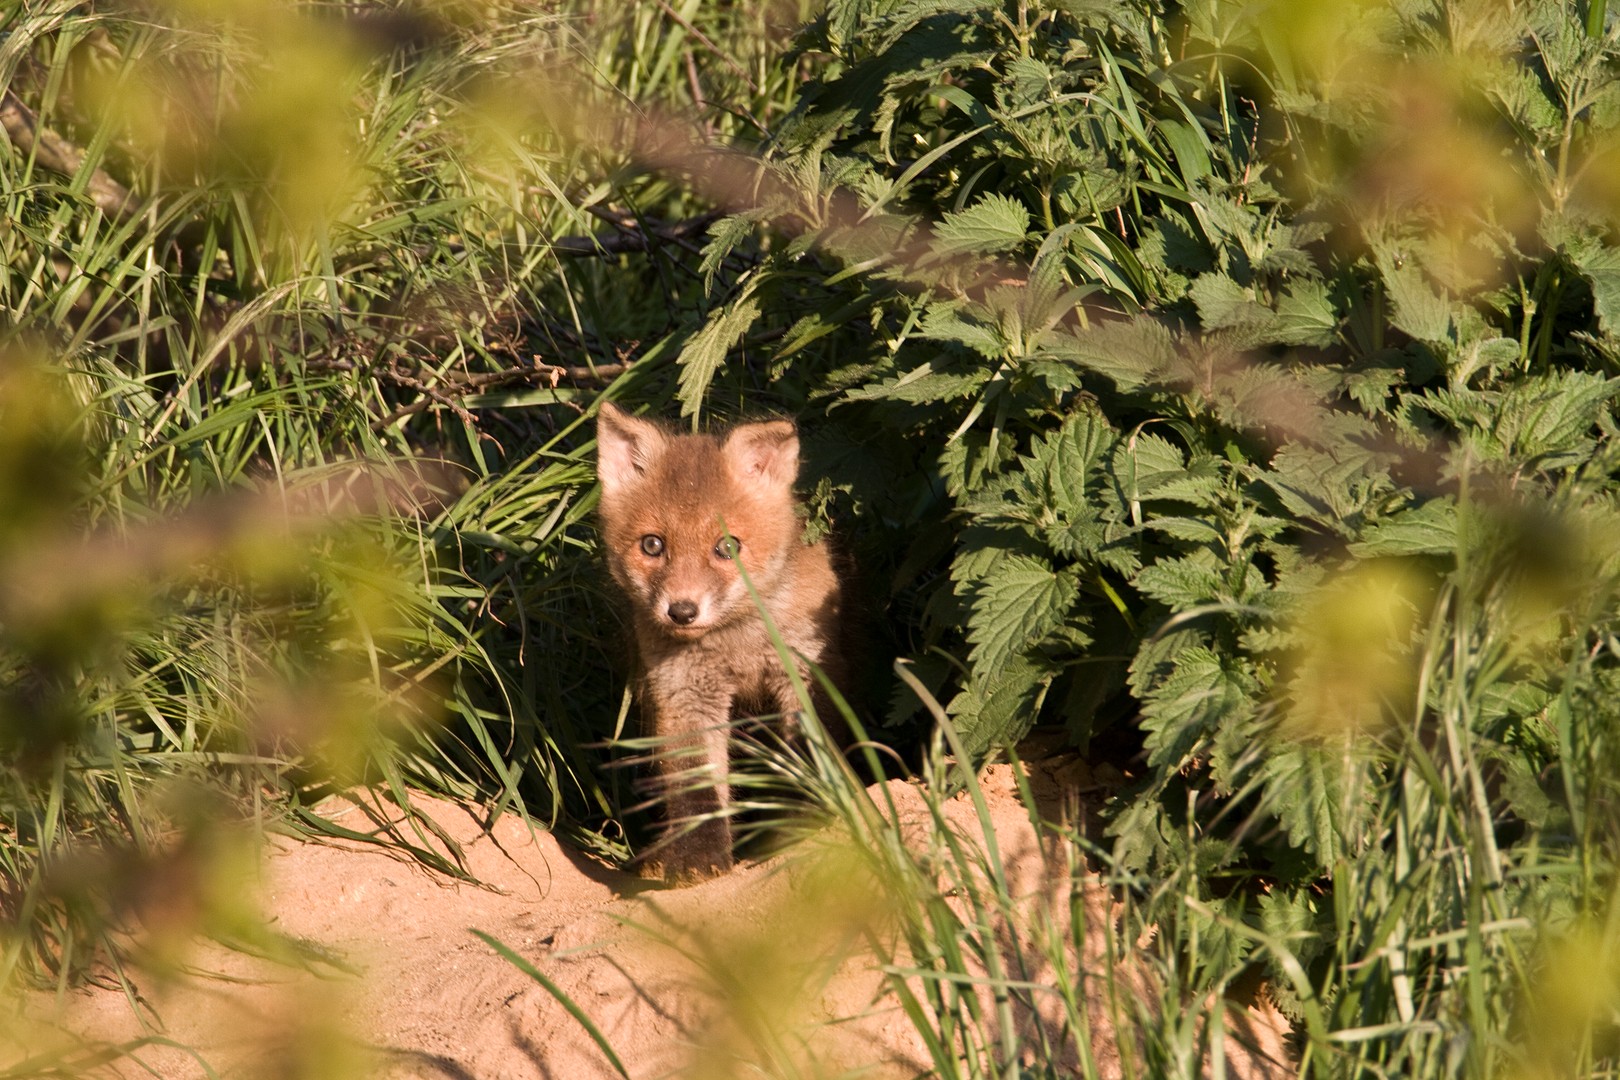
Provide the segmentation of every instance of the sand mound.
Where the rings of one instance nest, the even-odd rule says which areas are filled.
[[[160,1030],[165,1038],[97,1070],[106,1075],[200,1076],[257,1075],[585,1079],[619,1075],[605,1053],[560,1000],[470,932],[481,929],[527,960],[596,1025],[631,1077],[742,1075],[829,1075],[864,1066],[866,1076],[916,1076],[930,1072],[928,1049],[877,965],[910,963],[894,933],[893,899],[874,887],[863,864],[832,838],[696,887],[651,891],[637,878],[596,865],[510,815],[486,831],[473,813],[448,803],[424,800],[420,805],[464,850],[468,868],[484,885],[461,884],[370,844],[275,841],[263,861],[258,888],[262,909],[278,930],[333,961],[294,968],[215,947],[198,948],[186,977],[149,977],[137,989],[146,1029],[120,991],[94,989],[28,1000],[11,1059],[61,1046],[63,1031],[118,1044]],[[985,786],[1009,890],[1057,918],[1068,917],[1067,875],[1050,865],[1006,776],[991,772]],[[1084,953],[1064,956],[1100,988],[1087,1002],[1092,1054],[1104,1075],[1118,1075],[1120,1047],[1105,1014],[1101,991],[1109,907],[1099,888],[1084,894]],[[1264,1008],[1234,1012],[1228,1023],[1226,1070],[1236,1076],[1286,1076],[1282,1017]],[[1034,1056],[1042,1024],[1054,1032],[1063,1020],[1053,995],[1036,992],[1013,1010],[1015,1037]],[[910,831],[928,829],[927,809],[915,789],[894,781],[887,792]],[[957,799],[946,817],[969,837],[978,833],[972,804]],[[359,807],[332,802],[322,809],[356,830],[370,827]],[[1009,955],[1030,955],[1003,919],[990,927]],[[1116,964],[1114,985],[1146,993],[1142,976]],[[1038,963],[1017,975],[1036,986],[1051,979]]]

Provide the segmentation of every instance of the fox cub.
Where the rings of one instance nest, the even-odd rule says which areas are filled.
[[[696,881],[727,871],[733,863],[728,774],[728,723],[734,716],[796,715],[799,701],[738,567],[743,568],[791,653],[819,666],[836,685],[843,679],[840,582],[825,544],[806,544],[793,490],[799,466],[799,441],[794,424],[781,420],[741,424],[717,435],[681,434],[603,403],[597,424],[601,527],[610,574],[630,602],[637,656],[637,691],[645,732],[661,739],[655,781],[666,815],[665,831],[649,871],[672,881]],[[820,717],[832,719],[815,681],[799,666]]]

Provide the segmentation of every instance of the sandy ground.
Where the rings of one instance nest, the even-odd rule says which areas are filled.
[[[611,1077],[620,1073],[559,998],[471,933],[475,927],[508,945],[595,1023],[630,1077],[835,1076],[856,1067],[875,1077],[929,1075],[929,1054],[877,967],[870,948],[895,920],[844,840],[804,845],[811,854],[746,866],[710,883],[678,890],[650,890],[637,878],[596,865],[510,815],[486,832],[474,813],[444,802],[422,806],[459,845],[482,887],[456,882],[370,844],[273,841],[257,875],[258,904],[276,929],[334,961],[298,968],[210,945],[193,950],[187,977],[142,976],[136,986],[145,1029],[124,993],[106,988],[72,992],[60,1003],[39,995],[0,1037],[0,1067],[64,1044],[64,1032],[115,1044],[160,1032],[162,1038],[90,1071],[96,1075],[477,1078],[481,1080]],[[1015,893],[1065,919],[1068,897],[1003,768],[985,781],[1003,869]],[[1288,1076],[1281,1016],[1263,1007],[1231,1012],[1224,1054],[1228,1076]],[[1100,978],[1109,917],[1099,889],[1082,904],[1089,928],[1083,953],[1063,961]],[[1120,1047],[1097,992],[1088,1006],[1092,1052],[1103,1075],[1121,1074]],[[1016,1037],[1033,1059],[1040,1025],[1061,1022],[1053,1003],[1016,1016]],[[887,791],[911,828],[927,829],[927,810],[915,790],[895,781]],[[967,835],[977,833],[970,802],[951,803],[948,817]],[[323,809],[354,829],[369,827],[358,808],[331,803]],[[1115,967],[1115,985],[1147,995],[1139,974]],[[1027,970],[1030,983],[1048,981],[1049,973]],[[1017,931],[998,926],[1011,947]]]

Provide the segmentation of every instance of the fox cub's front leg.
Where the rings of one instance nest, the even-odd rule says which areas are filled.
[[[643,862],[647,874],[673,882],[696,882],[722,874],[733,866],[731,823],[726,813],[730,804],[729,767],[730,699],[704,698],[666,686],[662,694],[649,687],[647,704],[652,714],[651,732],[657,740],[652,767],[654,794],[664,816],[660,839]]]

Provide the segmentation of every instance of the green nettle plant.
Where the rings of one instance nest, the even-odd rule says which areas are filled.
[[[1139,750],[1108,824],[1113,865],[1182,890],[1181,945],[1221,962],[1188,967],[1189,992],[1247,959],[1269,968],[1277,997],[1313,1036],[1306,1059],[1336,1068],[1350,1058],[1391,1073],[1534,1063],[1544,1040],[1572,1067],[1607,1053],[1614,979],[1550,1039],[1535,1033],[1570,940],[1615,944],[1609,904],[1617,828],[1611,808],[1616,632],[1614,259],[1620,52],[1600,6],[1372,4],[1290,13],[1261,5],[924,2],[832,2],[798,45],[821,65],[767,151],[775,203],[716,224],[706,258],[714,266],[768,220],[778,228],[757,267],[713,284],[718,309],[682,362],[678,394],[689,413],[736,385],[723,351],[748,335],[780,335],[771,355],[782,382],[827,411],[813,438],[831,479],[820,494],[865,524],[906,632],[902,656],[977,752],[1019,739],[1038,720],[1062,724],[1076,743]],[[921,706],[901,689],[888,715],[898,723]]]

